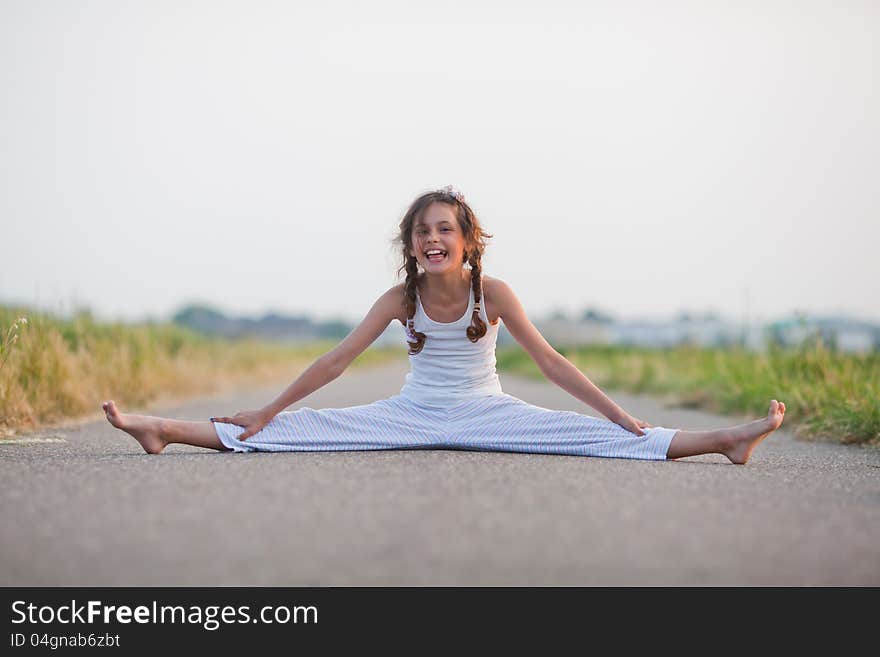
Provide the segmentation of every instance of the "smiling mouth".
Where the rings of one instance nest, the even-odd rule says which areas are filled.
[[[430,262],[439,262],[445,259],[449,255],[445,252],[426,256]]]

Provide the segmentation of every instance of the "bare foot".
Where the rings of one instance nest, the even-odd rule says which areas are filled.
[[[101,404],[109,422],[115,427],[128,433],[136,439],[148,454],[160,454],[168,443],[161,436],[160,426],[161,420],[155,417],[120,413],[112,400]]]
[[[730,459],[733,464],[745,464],[749,459],[753,450],[767,436],[781,426],[785,412],[785,404],[772,399],[767,417],[763,419],[741,425],[732,429],[722,453]]]

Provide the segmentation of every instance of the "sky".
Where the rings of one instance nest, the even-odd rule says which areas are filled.
[[[397,279],[400,256],[391,244],[408,205],[421,193],[450,184],[461,190],[491,238],[483,260],[483,273],[507,281],[532,319],[556,312],[579,314],[588,306],[625,318],[713,312],[734,320],[772,320],[800,312],[880,320],[880,212],[879,5],[870,1],[780,2],[776,0],[715,2],[368,2],[56,2],[0,0],[0,169],[0,302],[30,304],[64,314],[84,306],[103,319],[166,318],[186,303],[207,304],[232,315],[260,316],[267,311],[357,322]]]

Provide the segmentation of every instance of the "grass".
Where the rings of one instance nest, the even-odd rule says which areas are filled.
[[[253,339],[231,340],[212,338],[170,323],[132,324],[96,322],[88,311],[81,311],[68,320],[22,308],[0,306],[0,436],[98,413],[102,401],[112,398],[126,409],[142,409],[161,400],[205,395],[247,384],[289,384],[315,359],[337,344],[330,340],[290,346]],[[620,390],[664,396],[674,404],[722,413],[764,415],[771,397],[787,403],[786,424],[800,437],[880,446],[880,354],[856,355],[839,353],[817,342],[795,349],[773,346],[764,354],[735,349],[708,349],[687,346],[662,350],[616,346],[589,346],[558,350],[597,385],[607,390]],[[497,349],[498,370],[544,378],[532,360],[518,345]],[[397,348],[369,348],[354,361],[353,368],[405,357],[405,344]]]
[[[325,340],[293,346],[253,339],[231,340],[209,337],[170,323],[125,324],[94,321],[89,311],[80,311],[69,319],[18,307],[0,306],[0,437],[98,413],[104,400],[113,399],[125,409],[143,409],[154,402],[210,394],[242,385],[278,383],[282,388],[293,380],[319,356],[333,348],[335,341]],[[351,367],[361,367],[399,357],[406,350],[403,344],[399,350],[369,348],[353,362]]]
[[[676,405],[703,409],[723,414],[766,415],[769,400],[775,399],[786,402],[786,423],[798,437],[854,444],[880,445],[880,353],[861,355],[840,353],[817,341],[795,348],[784,348],[773,344],[764,354],[737,349],[714,349],[686,346],[670,349],[654,349],[620,346],[586,346],[575,348],[557,349],[598,386],[604,389],[659,395]],[[498,369],[537,378],[544,377],[528,356],[517,346],[497,349]]]

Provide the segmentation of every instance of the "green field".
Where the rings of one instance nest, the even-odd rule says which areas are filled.
[[[712,349],[688,346],[670,349],[653,349],[617,346],[588,346],[557,350],[578,367],[591,381],[604,390],[617,390],[663,396],[676,405],[699,408],[723,414],[749,414],[758,417],[766,414],[770,399],[775,399],[786,403],[786,426],[799,437],[847,443],[880,445],[880,354],[856,355],[834,352],[817,341],[797,348],[770,347],[764,354],[735,349]],[[498,370],[544,378],[533,362],[517,345],[497,349]]]

